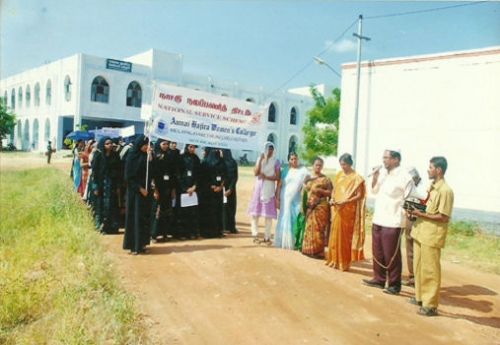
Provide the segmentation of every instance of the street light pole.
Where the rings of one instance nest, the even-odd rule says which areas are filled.
[[[353,153],[354,167],[356,166],[357,160],[357,142],[358,126],[359,104],[360,82],[360,75],[362,44],[362,40],[370,41],[369,37],[362,36],[362,24],[363,16],[359,14],[358,29],[358,33],[353,33],[353,36],[357,37],[358,41],[357,56],[357,77],[356,90],[355,107],[354,122],[353,145]]]
[[[314,59],[317,64],[326,66],[328,68],[340,78],[341,78],[340,72],[339,74],[332,66],[322,59],[318,57],[314,57]]]

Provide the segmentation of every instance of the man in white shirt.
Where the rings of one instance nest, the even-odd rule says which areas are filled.
[[[401,239],[401,229],[404,223],[405,214],[403,208],[404,199],[410,192],[414,184],[412,178],[407,171],[400,167],[401,155],[399,150],[389,149],[384,151],[383,160],[384,169],[379,169],[373,173],[372,184],[372,193],[376,197],[373,217],[372,238],[372,248],[374,277],[370,280],[364,279],[363,284],[383,289],[385,293],[396,295],[401,291],[401,278],[402,266],[400,245]],[[385,289],[386,281],[388,285]]]

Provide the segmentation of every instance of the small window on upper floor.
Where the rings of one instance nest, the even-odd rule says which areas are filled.
[[[37,108],[40,104],[40,85],[38,82],[35,84],[34,91],[34,104]]]
[[[52,91],[51,80],[49,79],[46,84],[46,94],[45,99],[46,105],[51,105],[51,97]]]
[[[290,124],[292,125],[296,125],[297,123],[297,111],[295,107],[292,107],[292,108],[290,112]]]
[[[23,96],[23,92],[22,87],[19,87],[18,92],[18,107],[22,107]]]
[[[91,101],[104,103],[108,103],[109,99],[109,85],[107,81],[102,77],[98,76],[94,78],[94,79],[91,86]]]
[[[70,78],[67,74],[64,81],[64,94],[66,102],[71,100],[72,87],[72,83]]]
[[[132,81],[128,86],[127,90],[126,99],[126,104],[127,106],[136,107],[140,108],[142,103],[142,91],[141,87],[139,83],[135,81]]]
[[[30,85],[27,85],[26,88],[25,96],[26,100],[25,98],[25,103],[26,107],[30,107],[31,98],[31,94]]]
[[[272,123],[276,122],[276,108],[274,104],[275,103],[271,103],[269,107],[268,114],[268,122],[272,122]]]

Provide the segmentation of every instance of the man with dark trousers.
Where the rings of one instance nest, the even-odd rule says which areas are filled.
[[[372,194],[376,197],[373,217],[372,238],[373,270],[374,276],[372,280],[364,279],[363,283],[369,286],[383,289],[386,294],[398,295],[401,289],[401,281],[402,265],[400,245],[405,215],[403,208],[404,199],[410,192],[413,187],[413,181],[408,172],[400,167],[401,157],[400,151],[395,149],[386,149],[383,156],[383,165],[384,169],[380,168],[374,171],[372,181]]]

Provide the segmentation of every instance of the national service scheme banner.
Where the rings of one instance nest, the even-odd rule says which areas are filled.
[[[153,98],[152,109],[153,121],[151,125],[150,134],[157,137],[174,141],[202,146],[246,150],[256,150],[263,141],[262,137],[265,133],[264,114],[265,109],[252,103],[236,99],[164,84],[157,84],[153,92]]]

